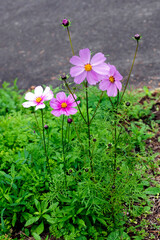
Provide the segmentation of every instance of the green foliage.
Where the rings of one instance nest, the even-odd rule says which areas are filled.
[[[120,105],[115,118],[116,111],[112,106],[106,94],[104,94],[91,125],[91,151],[93,163],[93,174],[88,156],[87,127],[78,113],[73,117],[74,123],[68,125],[66,117],[64,127],[65,143],[64,147],[65,153],[66,169],[64,173],[64,161],[62,153],[61,136],[62,117],[57,118],[50,114],[51,110],[47,102],[45,110],[44,121],[49,127],[45,132],[47,146],[48,160],[46,160],[43,147],[41,113],[37,110],[34,117],[34,108],[22,109],[21,105],[24,100],[19,94],[15,81],[14,87],[9,87],[5,82],[0,90],[2,94],[1,102],[0,131],[0,159],[1,163],[0,170],[0,204],[1,220],[0,224],[1,234],[8,233],[10,229],[18,232],[22,230],[27,236],[31,235],[37,240],[41,239],[40,235],[45,231],[56,237],[62,237],[66,240],[79,239],[92,239],[98,240],[123,239],[130,240],[130,233],[134,234],[133,239],[144,239],[145,235],[143,231],[139,233],[134,225],[138,216],[150,213],[151,205],[147,195],[158,195],[160,191],[159,186],[150,187],[151,178],[147,172],[149,168],[156,169],[155,156],[150,149],[146,149],[146,140],[154,136],[156,129],[156,122],[152,120],[151,110],[153,103],[140,105],[139,100],[146,95],[151,96],[149,92],[133,93],[126,94],[124,100]],[[89,87],[89,110],[90,118],[94,113],[101,93],[97,88]],[[78,93],[80,100],[81,111],[86,118],[85,97],[83,93]],[[115,148],[115,142],[114,135],[116,121],[117,123],[116,168],[114,170]],[[148,125],[144,119],[150,116]],[[126,106],[126,101],[130,101],[130,106]],[[58,88],[54,90],[54,94],[58,93]],[[3,239],[7,239],[7,235],[2,235]],[[117,101],[112,98],[113,104]],[[76,137],[78,131],[80,138]]]

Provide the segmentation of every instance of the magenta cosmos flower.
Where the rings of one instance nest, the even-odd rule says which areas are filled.
[[[70,73],[71,77],[74,77],[74,82],[77,84],[79,84],[84,81],[85,77],[90,85],[94,85],[101,80],[100,77],[100,75],[105,75],[108,73],[109,69],[108,65],[105,63],[104,63],[106,59],[102,53],[98,53],[93,56],[91,60],[91,53],[89,49],[87,48],[79,51],[79,56],[74,56],[70,59],[70,63],[74,65],[76,65],[70,69]]]
[[[74,98],[73,98],[72,94],[71,94],[67,97],[65,93],[63,92],[59,92],[56,96],[56,98],[53,98],[50,102],[50,106],[54,109],[51,113],[55,116],[58,117],[63,114],[68,116],[71,115],[75,114],[77,111],[78,110],[73,107],[75,107],[81,102],[79,101],[75,102],[75,100],[74,99],[75,97],[75,99],[77,98],[75,94],[74,93]]]
[[[46,108],[45,107],[44,101],[47,101],[52,99],[53,97],[53,92],[49,89],[51,88],[47,87],[46,88],[43,93],[43,88],[41,86],[37,86],[34,91],[34,93],[30,92],[26,93],[25,98],[25,99],[29,101],[27,102],[22,103],[23,107],[28,108],[32,106],[36,106],[35,110],[40,109]]]
[[[115,66],[109,64],[110,69],[107,75],[104,77],[103,78],[99,85],[99,88],[103,91],[107,90],[107,95],[109,96],[113,96],[114,98],[117,94],[117,90],[118,88],[120,92],[121,91],[122,85],[120,81],[123,79],[122,75],[117,71]]]

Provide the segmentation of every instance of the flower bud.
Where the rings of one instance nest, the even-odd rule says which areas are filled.
[[[73,120],[70,118],[68,118],[67,121],[70,125],[71,124]]]
[[[118,172],[120,169],[120,167],[117,167]]]
[[[47,129],[49,128],[48,125],[45,125],[44,128]]]
[[[69,26],[69,22],[68,19],[63,19],[61,24],[66,27]]]
[[[94,142],[98,141],[94,138],[93,141]]]
[[[70,168],[68,172],[71,173],[74,171],[71,169]]]
[[[115,185],[114,186],[113,184],[112,189],[115,189]]]
[[[126,102],[126,106],[130,106],[130,102]]]
[[[112,147],[112,144],[110,142],[108,145],[108,148]]]
[[[68,79],[67,78],[67,77],[64,73],[62,76],[61,74],[61,79],[64,80]]]
[[[139,34],[135,34],[134,39],[135,37],[135,40],[139,41],[141,37]]]
[[[90,170],[87,168],[85,168],[85,172],[88,172]]]

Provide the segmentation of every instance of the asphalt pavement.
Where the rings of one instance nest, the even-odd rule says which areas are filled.
[[[50,84],[56,87],[59,83],[58,76],[63,73],[68,73],[71,66],[69,62],[72,54],[66,29],[63,29],[60,23],[63,18],[68,18],[73,22],[70,28],[73,45],[76,55],[78,54],[80,49],[84,48],[88,48],[94,52],[103,52],[107,56],[107,62],[116,66],[119,71],[124,77],[125,80],[130,68],[136,46],[136,42],[131,38],[137,33],[142,35],[136,60],[130,80],[130,85],[134,87],[142,87],[145,85],[151,88],[155,88],[160,87],[160,0],[75,0],[1,0],[0,9],[0,34],[1,38],[0,43],[0,86],[4,81],[13,82],[14,78],[18,78],[18,86],[22,89],[26,89],[33,85]]]

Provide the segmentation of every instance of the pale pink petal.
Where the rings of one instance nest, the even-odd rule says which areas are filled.
[[[98,79],[96,73],[93,72],[95,71],[89,71],[87,74],[87,80],[90,85],[96,85],[98,81]]]
[[[109,66],[105,63],[98,65],[92,67],[93,70],[97,73],[103,75],[107,75],[109,71]]]
[[[58,117],[62,114],[60,110],[52,110],[51,112],[54,116]]]
[[[119,90],[120,92],[122,88],[122,86],[121,82],[117,80],[116,82],[115,80],[115,84]]]
[[[70,94],[67,99],[66,103],[69,104],[75,102],[75,99],[77,99],[77,97],[74,93],[72,97],[72,94]],[[74,97],[73,98],[73,96],[74,96]]]
[[[74,65],[80,66],[84,66],[84,64],[80,58],[81,57],[75,56],[74,56],[70,59],[70,63]]]
[[[114,76],[114,73],[117,71],[115,66],[114,65],[110,65],[109,63],[110,70],[109,71],[110,76]]]
[[[77,109],[73,108],[68,108],[70,107],[66,108],[66,114],[67,116],[71,115],[75,115],[73,114],[77,113]]]
[[[107,80],[102,80],[99,85],[99,89],[101,89],[103,91],[107,90],[110,86],[112,84],[109,80],[105,79]]]
[[[37,97],[41,97],[43,93],[43,88],[41,86],[37,86],[34,91],[35,93],[36,98]]]
[[[74,66],[76,67],[72,67],[70,70],[70,73],[71,77],[75,77],[81,74],[85,71],[85,68],[80,66]]]
[[[77,84],[81,84],[79,83],[83,82],[87,75],[87,72],[85,71],[83,72],[78,76],[74,78],[74,82]]]
[[[52,99],[54,95],[53,96],[53,92],[49,89],[51,88],[47,87],[46,88],[42,95],[43,99],[43,101],[47,101]]]
[[[38,103],[31,101],[27,101],[29,102],[25,102],[21,105],[23,105],[23,107],[28,108],[32,106],[36,106],[37,104]]]
[[[60,109],[61,108],[61,104],[56,100],[55,102],[50,102],[50,106],[54,109]]]
[[[45,104],[43,103],[39,104],[38,104],[35,109],[36,110],[45,108]]]
[[[65,102],[67,99],[66,94],[63,92],[59,92],[56,96],[57,101],[60,103]]]
[[[108,96],[113,96],[114,98],[117,94],[117,88],[115,84],[113,82],[109,87],[107,91]]]
[[[87,47],[86,49],[82,49],[79,51],[79,55],[81,60],[84,64],[90,63],[91,54],[89,49]]]
[[[115,79],[118,80],[122,80],[123,78],[123,77],[117,70],[114,75]]]
[[[104,54],[100,53],[98,53],[94,55],[91,60],[91,65],[94,66],[98,65],[104,62],[106,59],[104,56]]]
[[[30,100],[31,101],[36,99],[35,95],[33,93],[29,92],[27,94],[26,92],[25,98],[26,100]]]

